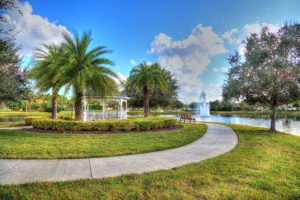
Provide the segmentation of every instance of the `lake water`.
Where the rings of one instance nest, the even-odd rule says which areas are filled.
[[[13,115],[5,116],[7,115],[4,115],[0,116],[0,123],[3,122],[19,122],[23,123],[25,122],[24,117],[23,115]]]
[[[270,116],[266,115],[256,115],[258,116],[248,115],[211,115],[208,117],[203,117],[195,116],[196,120],[203,121],[212,122],[216,122],[232,124],[240,124],[247,125],[264,127],[269,128],[270,126]],[[289,133],[300,136],[300,118],[298,117],[278,117],[276,123],[276,128],[277,130]],[[178,118],[179,120],[180,115],[163,115]]]

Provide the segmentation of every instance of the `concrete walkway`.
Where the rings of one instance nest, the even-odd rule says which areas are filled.
[[[217,124],[208,124],[208,129],[204,136],[192,143],[185,146],[173,149],[155,152],[141,154],[121,156],[102,158],[72,159],[42,160],[7,159],[0,159],[0,184],[16,184],[39,181],[60,181],[82,179],[98,178],[118,176],[126,174],[136,173],[138,174],[165,169],[169,169],[195,162],[197,162],[223,154],[229,151],[235,147],[238,141],[237,135],[233,131],[232,129],[226,126]]]
[[[31,126],[17,126],[15,127],[10,127],[0,128],[0,130],[20,130],[23,129],[21,130],[26,129],[30,129],[33,127]]]

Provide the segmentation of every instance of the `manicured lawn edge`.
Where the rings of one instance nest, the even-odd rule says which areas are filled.
[[[201,162],[188,165],[170,170],[165,170],[137,175],[126,175],[112,178],[59,182],[44,182],[10,186],[0,186],[0,197],[8,199],[18,199],[22,198],[35,199],[189,199],[299,199],[300,195],[300,137],[287,134],[270,134],[263,128],[238,125],[230,125],[239,136],[239,142],[235,149],[225,154]]]
[[[0,130],[0,159],[57,159],[105,157],[143,153],[164,150],[183,146],[196,140],[203,136],[207,129],[207,126],[202,124],[183,124],[184,127],[180,129],[167,131],[156,131],[138,132],[115,134],[58,134],[36,133],[20,130]]]

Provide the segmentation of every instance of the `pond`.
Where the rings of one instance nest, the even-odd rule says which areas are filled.
[[[216,122],[232,124],[240,124],[247,125],[264,127],[269,128],[270,126],[270,116],[268,115],[255,115],[257,116],[249,115],[211,115],[208,117],[202,117],[196,116],[196,120],[203,121],[212,122]],[[277,117],[276,126],[277,130],[289,133],[300,136],[300,118],[298,117]],[[179,118],[181,116],[177,115],[167,115],[167,116]]]
[[[0,123],[9,122],[16,122],[25,123],[24,116],[22,115],[1,115],[0,118]]]

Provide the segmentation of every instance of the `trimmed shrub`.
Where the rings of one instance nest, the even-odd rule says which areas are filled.
[[[35,128],[47,130],[66,131],[131,131],[135,130],[142,131],[146,131],[156,129],[166,128],[170,128],[176,126],[177,120],[173,118],[161,117],[150,117],[148,118],[129,119],[123,120],[112,120],[90,121],[86,122],[82,121],[72,121],[57,119],[59,120],[47,119],[39,119],[33,121],[33,127]]]
[[[72,116],[67,116],[61,115],[63,116],[59,116],[58,118],[64,120],[72,120],[76,119]]]
[[[25,120],[25,124],[28,125],[33,125],[33,121],[42,119],[49,118],[45,116],[28,116],[24,118]]]

